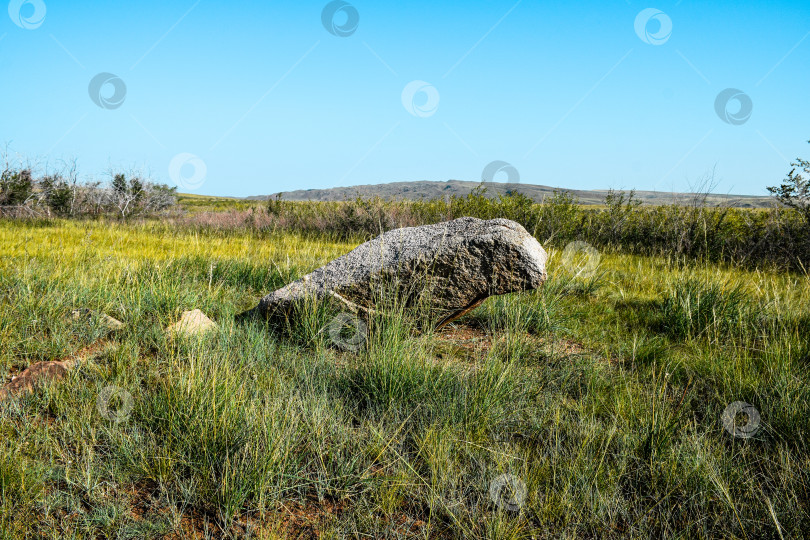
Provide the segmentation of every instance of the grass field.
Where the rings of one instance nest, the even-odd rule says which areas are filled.
[[[206,211],[239,210],[246,210],[257,206],[256,201],[251,201],[242,199],[221,197],[217,197],[193,194],[186,194],[182,193],[177,195],[177,201],[180,208],[187,213],[193,214],[197,212]]]
[[[62,380],[0,407],[0,529],[5,537],[392,538],[801,538],[810,532],[810,282],[808,276],[603,252],[595,275],[577,278],[550,247],[549,281],[543,290],[495,298],[442,331],[417,333],[418,317],[394,306],[369,321],[365,345],[355,352],[337,349],[323,329],[336,313],[314,308],[283,333],[257,323],[235,324],[232,318],[264,294],[350,250],[356,244],[297,234],[248,231],[195,232],[158,223],[52,221],[0,221],[0,376],[5,382],[33,362],[64,358],[98,342],[89,359]],[[185,310],[199,308],[220,325],[205,337],[172,340],[163,331]],[[66,318],[75,308],[89,308],[124,321],[125,328],[109,333],[96,323]],[[759,416],[739,414],[723,422],[723,412],[736,401],[751,404]],[[101,402],[121,414],[104,416]]]

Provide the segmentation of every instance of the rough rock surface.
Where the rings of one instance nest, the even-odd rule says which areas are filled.
[[[211,319],[209,319],[199,308],[191,311],[187,311],[182,314],[180,320],[166,328],[167,333],[173,336],[179,335],[190,336],[201,334],[218,327]]]
[[[409,305],[427,305],[432,323],[441,326],[471,310],[489,296],[539,288],[545,280],[547,254],[538,242],[518,223],[505,219],[481,220],[469,216],[444,223],[392,230],[362,245],[298,280],[265,296],[256,308],[242,314],[239,318],[260,315],[268,318],[287,313],[292,306],[307,298],[334,298],[353,311],[366,312],[373,311],[382,294],[393,291]]]

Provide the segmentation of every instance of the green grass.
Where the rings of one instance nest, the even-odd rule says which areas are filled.
[[[241,210],[246,210],[257,207],[260,202],[228,197],[210,196],[194,194],[177,193],[177,203],[181,209],[192,214],[199,212],[206,211]]]
[[[810,453],[806,434],[810,412],[810,281],[807,276],[605,253],[596,276],[583,280],[560,267],[561,252],[553,250],[545,290],[490,299],[444,332],[418,332],[420,316],[394,306],[369,321],[367,340],[355,353],[333,348],[326,327],[334,313],[323,306],[309,306],[289,328],[271,332],[262,324],[235,324],[232,316],[255,304],[258,297],[350,250],[355,244],[287,233],[195,232],[154,224],[1,221],[0,226],[0,371],[3,381],[35,361],[59,359],[103,337],[110,344],[63,380],[0,409],[0,530],[7,537],[207,537],[572,538],[677,537],[688,538],[800,538],[810,531]],[[221,326],[207,337],[169,341],[162,332],[183,310],[200,308]],[[724,409],[735,400],[754,404],[761,416],[761,425],[752,438],[733,438],[720,422]],[[133,407],[125,421],[116,423],[100,415],[97,405],[102,390],[113,385],[131,394]],[[126,323],[126,328],[108,336],[100,326],[64,318],[77,306],[104,312]],[[505,478],[527,488],[515,510],[496,504],[490,492],[494,481]],[[474,348],[461,337],[474,336]]]

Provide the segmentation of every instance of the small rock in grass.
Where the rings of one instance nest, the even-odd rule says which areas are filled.
[[[70,318],[77,321],[84,318],[89,321],[94,320],[109,330],[117,330],[124,327],[124,323],[104,313],[96,313],[91,310],[85,308],[72,310],[71,313]]]
[[[218,328],[218,325],[210,319],[199,309],[196,309],[191,311],[187,311],[182,314],[179,321],[169,326],[165,331],[171,335],[178,335],[191,336],[200,335],[214,329]]]

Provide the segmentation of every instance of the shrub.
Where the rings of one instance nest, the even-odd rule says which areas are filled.
[[[790,165],[794,168],[788,174],[786,178],[780,186],[772,186],[767,188],[769,192],[776,196],[777,200],[787,206],[796,209],[804,218],[808,226],[810,226],[810,161],[799,158]],[[795,172],[797,168],[809,176],[806,178],[800,173]]]
[[[0,206],[20,207],[26,204],[32,199],[34,184],[31,170],[27,169],[15,170],[7,168],[0,174]]]
[[[586,214],[579,205],[577,199],[567,192],[554,192],[553,196],[539,206],[538,225],[537,234],[548,243],[559,245],[563,245],[581,236],[578,232],[584,222]]]
[[[71,185],[67,182],[59,175],[52,175],[44,177],[40,182],[40,185],[46,204],[50,211],[59,216],[68,216],[73,214],[73,203],[75,199],[76,191],[76,185]]]

